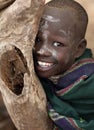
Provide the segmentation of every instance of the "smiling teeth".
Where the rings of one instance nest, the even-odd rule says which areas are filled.
[[[41,62],[43,61],[38,61],[38,64],[42,67],[48,67],[54,64],[51,63],[43,62]]]

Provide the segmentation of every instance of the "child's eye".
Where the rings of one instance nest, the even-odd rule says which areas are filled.
[[[53,45],[57,47],[62,46],[63,46],[63,44],[59,42],[54,42]]]
[[[41,42],[41,39],[37,36],[35,40],[35,43],[37,43]]]

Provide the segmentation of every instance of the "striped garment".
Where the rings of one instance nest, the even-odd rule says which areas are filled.
[[[78,59],[75,62],[70,69],[59,78],[57,84],[53,84],[53,82],[47,79],[40,79],[42,83],[46,93],[48,100],[48,112],[49,116],[54,123],[55,127],[54,126],[54,130],[94,130],[94,59],[92,58],[91,51],[88,49],[86,49],[85,53]]]

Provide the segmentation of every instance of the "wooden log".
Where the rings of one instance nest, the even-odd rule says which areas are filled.
[[[46,110],[46,97],[42,87],[34,71],[32,53],[35,37],[37,32],[40,19],[43,10],[44,0],[15,0],[14,2],[5,8],[2,8],[1,12],[0,13],[0,90],[2,94],[3,99],[10,116],[18,130],[51,130],[52,128],[52,124],[49,119]]]
[[[10,118],[8,113],[3,102],[1,94],[0,95],[0,130],[17,130],[14,125],[12,121],[11,122],[11,118]]]
[[[11,5],[15,0],[0,0],[0,10],[1,10]]]

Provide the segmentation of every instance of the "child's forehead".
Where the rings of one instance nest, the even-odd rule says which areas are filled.
[[[60,22],[60,18],[57,18],[50,14],[45,14],[41,17],[44,19],[46,20],[44,21],[53,22],[51,23],[56,22]]]
[[[61,8],[61,10],[57,8],[50,7],[47,7],[44,9],[44,13],[43,13],[41,21],[41,25],[43,25],[43,26],[48,24],[52,25],[52,28],[54,26],[58,28],[64,28],[62,29],[66,28],[65,29],[72,27],[73,27],[73,26],[77,21],[75,17],[75,13],[72,12],[71,9],[66,9],[62,10]]]
[[[48,7],[45,7],[42,18],[43,18],[48,21],[53,22],[60,22],[64,17],[64,19],[69,18],[73,18],[73,20],[75,16],[76,18],[76,13],[74,9],[69,7],[64,8],[66,7],[62,8],[52,7],[46,6]]]
[[[73,36],[76,29],[75,26],[77,24],[77,20],[75,18],[75,14],[73,14],[73,11],[71,14],[70,10],[72,10],[68,8],[63,10],[61,9],[60,11],[59,9],[50,7],[49,9],[47,6],[47,9],[46,7],[42,16],[39,29],[40,31],[49,30],[54,33],[57,32],[58,34],[59,36],[59,34],[63,36],[71,36],[69,37]]]
[[[58,35],[67,37],[65,36],[72,36],[73,28],[74,30],[73,25],[71,25],[72,23],[69,25],[67,23],[67,27],[64,21],[62,24],[62,21],[60,19],[56,19],[52,16],[48,15],[45,16],[44,14],[44,18],[43,16],[40,22],[39,31],[42,32],[47,31],[47,30],[51,32],[51,34],[57,33],[56,34]]]

